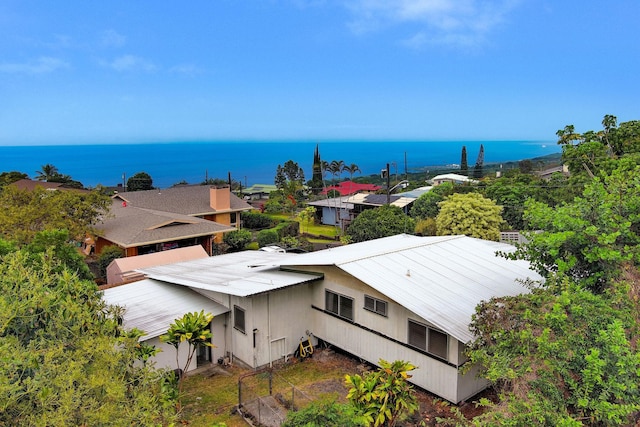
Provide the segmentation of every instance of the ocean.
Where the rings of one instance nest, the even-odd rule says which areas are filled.
[[[78,145],[0,146],[0,172],[20,171],[33,179],[44,164],[53,164],[61,174],[68,175],[90,189],[98,185],[117,186],[137,172],[146,172],[153,178],[153,187],[166,188],[183,181],[192,184],[202,183],[207,177],[227,180],[228,175],[245,186],[257,184],[273,184],[277,166],[291,159],[304,169],[306,181],[311,179],[314,151],[317,144],[322,161],[343,160],[346,165],[357,164],[361,171],[353,177],[377,174],[389,163],[391,174],[413,173],[460,163],[462,146],[466,146],[468,165],[473,168],[482,143],[484,147],[484,164],[523,160],[561,152],[560,147],[555,142],[531,141],[380,141],[283,142],[277,141],[247,142],[235,141],[231,142],[187,142]]]

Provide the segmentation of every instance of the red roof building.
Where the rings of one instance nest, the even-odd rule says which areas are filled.
[[[351,181],[347,180],[331,186],[324,189],[320,194],[326,194],[331,191],[338,191],[341,196],[350,195],[358,193],[374,193],[382,188],[378,185],[372,184],[358,183]]]

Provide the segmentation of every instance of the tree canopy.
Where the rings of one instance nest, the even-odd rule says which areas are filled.
[[[67,230],[71,239],[83,239],[87,233],[95,233],[95,227],[101,219],[108,214],[111,203],[111,198],[97,191],[86,192],[72,191],[48,191],[38,186],[32,191],[18,189],[13,186],[5,186],[0,193],[0,237],[22,244],[30,242],[37,232],[47,230]]]
[[[149,190],[153,189],[153,181],[151,177],[148,173],[144,172],[139,172],[127,179],[127,191],[140,191]]]
[[[165,404],[159,381],[161,373],[136,364],[139,332],[126,333],[119,325],[117,308],[105,306],[95,283],[83,280],[62,265],[55,255],[59,250],[49,249],[42,253],[31,253],[29,247],[3,254],[0,261],[0,380],[0,425],[59,426],[102,425],[126,426],[135,425],[168,425],[174,417],[173,410]]]
[[[440,210],[436,218],[436,227],[438,235],[462,235],[489,240],[498,241],[500,237],[500,231],[504,221],[501,216],[502,208],[490,199],[484,197],[478,193],[471,193],[463,194],[457,193],[449,196],[439,204]]]
[[[356,217],[346,230],[346,233],[350,238],[353,243],[361,242],[403,233],[413,234],[415,227],[415,221],[404,213],[401,208],[391,205],[385,205],[380,207],[366,210]]]

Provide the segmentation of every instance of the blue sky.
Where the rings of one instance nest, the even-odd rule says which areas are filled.
[[[578,131],[599,129],[604,114],[617,115],[619,122],[640,119],[640,3],[636,0],[597,1],[493,0],[194,0],[186,2],[113,0],[100,2],[58,0],[54,1],[4,0],[0,3],[0,145],[206,140],[286,139],[319,141],[340,139],[421,140],[555,140],[555,131],[573,123]]]

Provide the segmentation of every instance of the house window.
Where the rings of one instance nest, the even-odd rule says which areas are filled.
[[[232,212],[231,214],[230,212],[230,223],[231,225],[235,225],[237,222],[237,214],[236,212]]]
[[[238,330],[243,333],[245,333],[245,313],[244,309],[234,305],[234,328]]]
[[[338,294],[328,290],[325,290],[325,306],[326,310],[339,316],[349,320],[353,321],[353,298]]]
[[[447,359],[448,347],[448,337],[445,333],[414,321],[410,320],[408,322],[408,344],[443,359]]]
[[[371,296],[365,295],[364,300],[365,303],[364,306],[365,309],[376,313],[383,316],[387,316],[387,302],[373,297]]]

